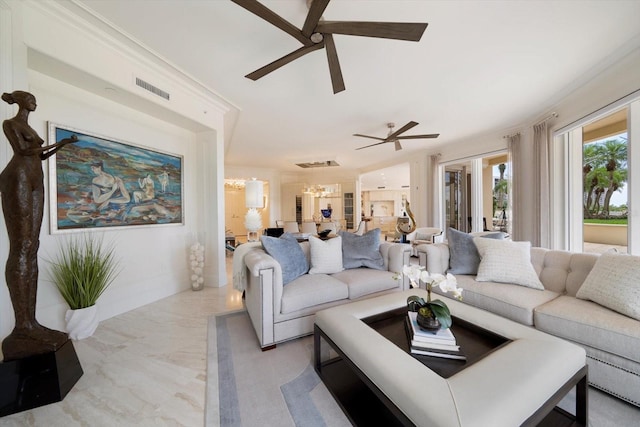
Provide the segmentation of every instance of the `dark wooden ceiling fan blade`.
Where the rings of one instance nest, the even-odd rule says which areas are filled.
[[[313,44],[308,38],[303,35],[301,30],[260,3],[255,0],[230,0],[233,2],[244,8],[250,12],[275,26],[289,34],[306,46],[309,46]]]
[[[439,136],[439,134],[425,134],[421,135],[401,136],[399,136],[395,139],[421,139],[438,138]]]
[[[302,33],[305,37],[309,38],[315,29],[330,0],[313,0],[304,24],[302,28]]]
[[[371,147],[383,144],[389,142],[387,141],[386,140],[381,142],[369,145],[357,148],[356,149],[356,150],[360,150],[362,149]]]
[[[418,125],[419,123],[412,121],[411,121],[396,131],[390,134],[387,138],[387,140],[392,140],[396,139],[399,135],[414,127]]]
[[[388,141],[384,138],[381,138],[373,136],[366,135],[360,134],[353,134],[353,136],[363,137],[368,138],[374,139],[385,142]]]
[[[334,94],[338,93],[345,90],[345,86],[333,38],[331,34],[325,34],[324,39],[328,62]]]
[[[269,64],[251,73],[246,75],[245,77],[255,81],[268,74],[300,57],[309,53],[313,51],[318,50],[324,47],[324,43],[320,43],[309,46],[305,46]]]
[[[337,21],[320,21],[316,29],[318,32],[325,33],[384,38],[411,41],[419,41],[427,27],[428,23],[402,23],[380,22]]]

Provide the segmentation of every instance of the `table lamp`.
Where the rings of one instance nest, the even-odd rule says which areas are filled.
[[[263,208],[263,182],[253,178],[245,182],[245,205],[249,209],[245,217],[245,227],[248,231],[247,235],[247,239],[249,242],[258,241],[258,232],[262,227],[261,213],[256,210]]]

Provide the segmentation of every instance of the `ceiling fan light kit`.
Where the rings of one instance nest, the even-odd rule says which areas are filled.
[[[256,0],[231,0],[248,11],[270,23],[295,38],[304,46],[272,62],[245,76],[255,81],[302,56],[319,49],[326,48],[327,57],[332,84],[334,94],[344,91],[345,87],[334,41],[333,34],[383,38],[410,41],[419,41],[427,27],[427,23],[362,22],[354,21],[321,21],[322,15],[331,0],[317,0],[307,1],[309,11],[301,30],[266,7]]]

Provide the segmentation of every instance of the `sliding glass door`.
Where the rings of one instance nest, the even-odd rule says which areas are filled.
[[[506,153],[494,153],[484,157],[448,163],[440,166],[444,174],[443,203],[443,216],[445,228],[451,227],[464,232],[500,230],[508,233],[510,216],[509,193],[510,165]],[[476,215],[479,219],[475,220]]]

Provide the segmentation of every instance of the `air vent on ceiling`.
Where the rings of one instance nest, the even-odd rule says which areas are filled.
[[[386,189],[386,186],[378,186],[377,189]]]
[[[408,185],[402,185],[401,188],[410,188],[410,186]]]
[[[339,166],[339,165],[336,161],[332,160],[329,160],[325,161],[310,162],[302,163],[296,163],[296,165],[302,168],[317,168],[326,167]]]
[[[136,85],[150,92],[167,100],[170,100],[170,95],[168,92],[164,91],[153,85],[137,77],[136,78]]]

